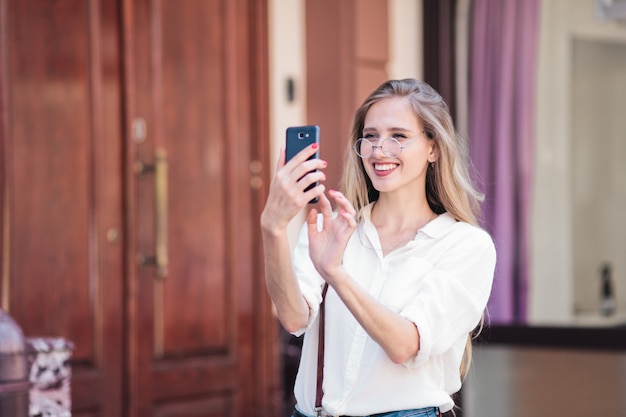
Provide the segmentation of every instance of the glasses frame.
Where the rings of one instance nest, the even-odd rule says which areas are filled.
[[[400,141],[392,137],[385,138],[380,145],[374,145],[371,141],[366,138],[361,137],[356,140],[352,148],[357,155],[358,156],[363,159],[367,159],[372,156],[376,148],[380,148],[384,155],[391,158],[396,158],[400,156],[403,149],[409,146],[419,138],[416,136],[403,146]],[[388,149],[385,148],[385,142],[390,141],[396,142],[399,146],[400,150],[397,155],[393,155],[389,153]],[[365,140],[371,147],[371,152],[368,156],[364,156],[360,153],[358,145],[362,144]],[[423,131],[419,133],[425,133]]]

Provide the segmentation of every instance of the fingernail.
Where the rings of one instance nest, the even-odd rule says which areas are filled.
[[[312,144],[312,149],[317,149],[319,145],[317,143],[313,143],[315,144]]]
[[[328,162],[324,160],[325,161],[321,161],[323,162],[323,166],[326,167],[328,164]]]

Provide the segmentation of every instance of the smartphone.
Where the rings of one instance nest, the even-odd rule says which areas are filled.
[[[291,159],[303,149],[315,143],[319,144],[320,134],[320,128],[316,125],[309,125],[305,126],[300,126],[288,127],[286,131],[286,158],[285,163]],[[307,191],[318,185],[318,181],[307,187],[304,191]],[[309,158],[310,159],[319,158],[319,145],[316,153]],[[309,204],[316,203],[318,199],[317,197],[310,201]]]

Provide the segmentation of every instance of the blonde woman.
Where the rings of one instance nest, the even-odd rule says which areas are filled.
[[[460,388],[471,357],[471,332],[479,325],[490,294],[496,257],[492,238],[477,225],[480,195],[473,187],[468,168],[468,147],[456,134],[446,103],[430,85],[413,79],[387,81],[374,91],[355,113],[341,191],[324,190],[323,160],[307,160],[316,150],[314,144],[285,164],[283,151],[261,219],[265,256],[267,288],[283,327],[296,335],[306,334],[294,391],[297,403],[293,417],[334,416],[436,416],[454,408],[453,396]],[[319,197],[319,204],[310,210],[294,250],[290,255],[286,229],[289,222],[313,197]],[[316,405],[319,312],[326,283],[322,402]],[[317,181],[321,184],[305,192],[306,188]],[[333,211],[329,197],[336,205]]]

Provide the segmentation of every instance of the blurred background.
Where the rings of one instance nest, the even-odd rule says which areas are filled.
[[[459,399],[463,416],[626,415],[626,210],[626,0],[0,0],[0,308],[11,315],[28,337],[62,337],[72,342],[72,415],[77,417],[288,416],[300,342],[278,328],[265,288],[259,217],[288,125],[317,124],[321,126],[321,155],[329,162],[327,187],[337,187],[353,112],[370,91],[388,78],[420,78],[434,86],[447,100],[459,134],[468,138],[477,180],[486,196],[482,223],[495,239],[499,260],[485,329],[476,346],[474,367]],[[289,227],[295,235],[303,219],[299,216]]]

